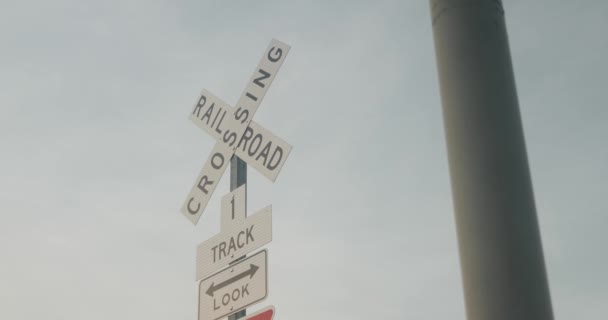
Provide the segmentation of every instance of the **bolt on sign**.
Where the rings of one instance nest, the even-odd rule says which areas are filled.
[[[192,223],[196,224],[205,208],[231,158],[235,154],[274,182],[291,150],[291,146],[264,128],[252,121],[253,117],[290,49],[289,45],[273,39],[264,54],[236,105],[232,107],[207,91],[203,90],[190,116],[191,120],[217,140],[216,144],[203,167],[182,207],[181,211]]]
[[[267,251],[263,250],[199,282],[199,319],[217,320],[237,312],[254,303],[264,300],[267,296]]]

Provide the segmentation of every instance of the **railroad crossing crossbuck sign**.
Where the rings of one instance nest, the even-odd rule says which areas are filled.
[[[270,85],[289,51],[290,46],[277,40],[273,39],[267,49],[236,105],[232,107],[204,89],[190,116],[191,120],[217,140],[213,149],[181,209],[182,213],[196,225],[229,162],[234,154],[259,171],[274,182],[278,174],[290,152],[292,147],[287,143],[251,120],[253,117]]]

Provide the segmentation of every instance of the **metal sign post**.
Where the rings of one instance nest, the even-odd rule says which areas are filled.
[[[230,162],[230,191],[234,191],[237,188],[247,183],[247,163],[235,155]],[[247,315],[247,309],[244,309],[228,317],[228,320],[235,320],[243,318]],[[245,189],[245,212],[247,212],[247,189]]]
[[[235,155],[231,160],[230,183],[230,191],[233,191],[242,186],[246,184],[247,180],[247,166],[245,162]],[[228,317],[228,320],[236,320],[242,318],[246,316],[246,308]],[[245,206],[244,207],[245,213],[247,206],[247,195],[245,187],[244,202]]]

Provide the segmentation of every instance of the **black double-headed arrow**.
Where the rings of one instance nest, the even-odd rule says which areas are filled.
[[[250,276],[250,280],[252,278],[259,268],[259,267],[253,264],[250,264],[250,268],[247,270],[235,276],[216,285],[214,285],[213,281],[212,283],[206,292],[209,296],[213,297],[215,291],[219,290],[239,280],[248,276]]]

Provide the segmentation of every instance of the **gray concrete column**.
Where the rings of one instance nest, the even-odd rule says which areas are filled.
[[[432,21],[449,164],[467,318],[471,320],[549,320],[553,317],[539,229],[509,48],[502,4],[501,0],[430,0]]]

